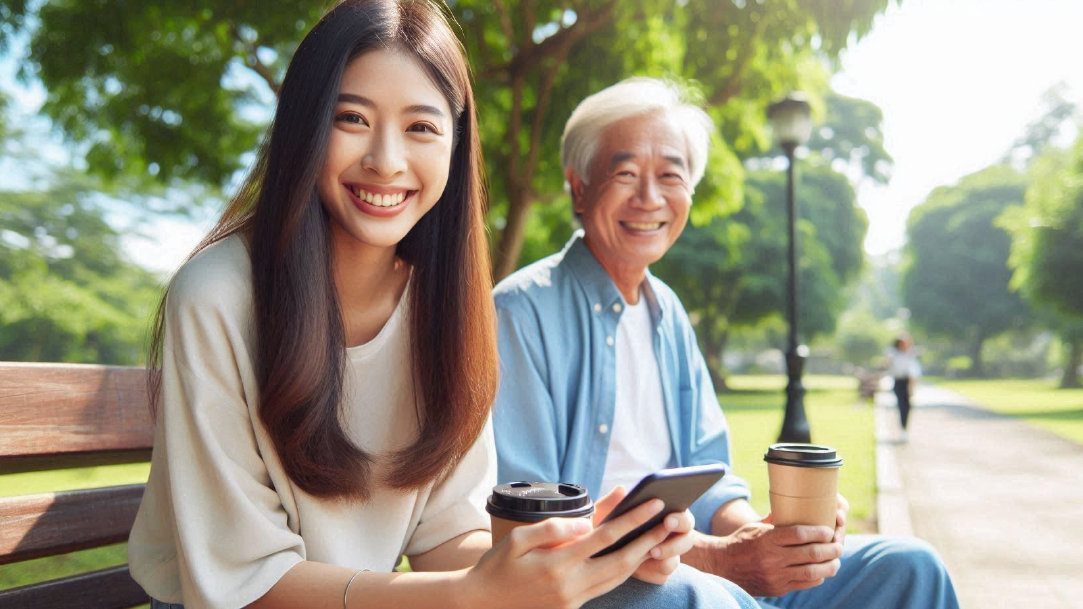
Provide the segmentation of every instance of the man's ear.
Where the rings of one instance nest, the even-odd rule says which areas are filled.
[[[583,192],[586,186],[573,169],[569,166],[565,171],[566,180],[569,185],[573,206],[573,211],[578,214],[582,214],[584,210],[580,208]]]

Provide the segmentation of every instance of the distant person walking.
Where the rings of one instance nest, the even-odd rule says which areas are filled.
[[[897,398],[897,403],[900,417],[901,431],[900,439],[904,441],[907,439],[907,431],[909,414],[911,407],[911,397],[913,386],[921,375],[921,368],[914,345],[913,339],[907,334],[901,334],[894,342],[892,347],[888,349],[889,372],[894,380],[894,392]]]

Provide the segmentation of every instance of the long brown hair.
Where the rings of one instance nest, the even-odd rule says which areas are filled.
[[[292,59],[280,91],[276,114],[253,170],[217,224],[191,255],[236,232],[246,236],[251,252],[260,418],[272,438],[285,470],[297,485],[314,496],[366,498],[373,484],[371,469],[373,456],[351,442],[342,426],[343,379],[346,363],[345,336],[331,268],[328,218],[317,193],[316,181],[325,158],[334,109],[343,73],[350,60],[370,50],[391,48],[414,54],[446,98],[455,116],[455,142],[447,186],[436,204],[399,243],[396,254],[413,267],[410,289],[410,320],[414,382],[418,390],[420,434],[412,444],[390,456],[391,469],[384,483],[399,489],[417,489],[442,476],[464,456],[483,430],[496,390],[497,364],[490,264],[483,217],[485,198],[476,113],[468,69],[461,46],[440,9],[428,0],[345,0],[329,12],[304,38]],[[160,305],[151,345],[151,396],[159,398],[164,309]]]

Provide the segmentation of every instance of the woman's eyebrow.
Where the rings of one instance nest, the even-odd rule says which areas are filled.
[[[445,117],[445,113],[437,107],[424,104],[416,104],[405,107],[404,112],[411,114],[427,114],[436,116],[441,118]],[[338,98],[339,102],[351,103],[371,108],[375,107],[375,103],[371,100],[365,97],[359,95],[348,93],[339,93]]]

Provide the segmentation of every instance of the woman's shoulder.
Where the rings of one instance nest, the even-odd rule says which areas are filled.
[[[207,247],[183,264],[171,280],[167,300],[168,308],[195,306],[234,309],[240,307],[247,310],[251,302],[251,262],[246,243],[241,236],[233,234]]]

